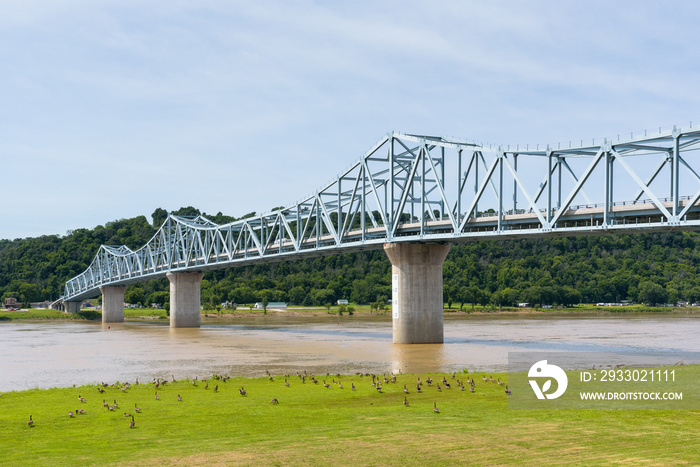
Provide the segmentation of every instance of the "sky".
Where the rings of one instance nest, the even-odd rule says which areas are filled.
[[[211,214],[219,212],[237,217],[289,204],[316,191],[357,160],[386,133],[393,130],[503,144],[548,143],[605,136],[700,120],[700,66],[696,63],[700,3],[693,1],[398,1],[262,1],[0,0],[0,238],[7,239],[53,235],[140,215],[148,217],[157,207],[171,211],[189,205]]]

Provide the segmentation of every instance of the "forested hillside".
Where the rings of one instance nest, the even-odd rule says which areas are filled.
[[[700,301],[700,284],[698,276],[700,234],[686,232],[478,242],[453,245],[444,266],[445,301],[457,306],[474,303],[508,306],[520,302],[569,305],[574,303],[629,300],[655,303],[674,302],[679,300]],[[367,303],[390,297],[390,264],[382,251],[374,251],[207,272],[202,283],[202,303],[214,305],[229,300],[238,303],[249,303],[262,300],[291,302],[296,304],[321,305],[343,298],[359,303]],[[27,302],[58,298],[65,280],[79,274],[88,266],[101,244],[124,245],[136,250],[150,239],[167,215],[166,211],[157,208],[150,223],[145,216],[111,222],[93,229],[78,229],[65,235],[0,241],[0,294]],[[124,299],[131,303],[163,303],[168,297],[168,281],[163,279],[130,286]],[[235,219],[219,214],[206,216],[218,223],[228,222]],[[199,211],[189,206],[176,212],[181,215],[198,215]]]

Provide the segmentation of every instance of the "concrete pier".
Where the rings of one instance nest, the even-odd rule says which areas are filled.
[[[199,272],[195,273],[167,273],[167,277],[170,282],[170,328],[189,327],[200,327],[201,315],[200,309],[201,299],[201,281],[204,273]]]
[[[80,312],[82,303],[82,301],[65,301],[67,302],[63,302],[64,311],[70,313],[76,313]]]
[[[102,295],[102,323],[115,323],[124,322],[124,297],[126,286],[103,286],[99,288]]]
[[[392,264],[392,296],[393,342],[402,344],[443,343],[443,291],[442,266],[451,246],[446,244],[394,243],[384,245],[384,250]]]

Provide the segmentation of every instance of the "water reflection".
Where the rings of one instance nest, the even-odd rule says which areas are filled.
[[[169,378],[203,377],[215,373],[235,375],[260,376],[267,370],[279,374],[307,371],[323,374],[327,373],[454,372],[466,368],[472,371],[507,371],[508,352],[528,350],[551,351],[598,351],[646,354],[659,353],[691,363],[700,361],[700,320],[691,315],[627,315],[621,316],[559,317],[467,316],[445,319],[445,344],[413,345],[392,344],[390,318],[356,317],[341,319],[331,317],[295,318],[273,317],[208,321],[200,328],[170,328],[167,321],[111,323],[71,322],[0,323],[0,391],[38,387],[50,387],[113,381],[148,381],[156,377]]]
[[[419,373],[438,372],[443,370],[447,365],[447,359],[445,353],[445,344],[426,344],[422,345],[392,344],[391,355],[392,355],[391,370],[394,373]]]

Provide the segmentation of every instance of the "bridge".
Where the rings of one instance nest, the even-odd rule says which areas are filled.
[[[68,311],[79,311],[81,300],[103,294],[103,322],[124,321],[123,300],[126,285],[167,276],[170,282],[170,326],[175,327],[200,326],[200,283],[204,271],[252,264],[383,248],[392,264],[392,295],[393,341],[397,343],[443,342],[442,265],[451,243],[497,239],[629,233],[637,231],[692,230],[700,228],[700,161],[696,153],[700,139],[700,125],[688,125],[585,141],[581,140],[549,145],[493,145],[440,137],[392,132],[383,137],[356,162],[313,194],[281,209],[220,226],[201,216],[192,218],[170,215],[148,243],[135,252],[125,246],[101,246],[88,270],[66,282],[62,306]]]

